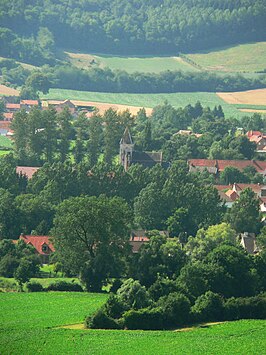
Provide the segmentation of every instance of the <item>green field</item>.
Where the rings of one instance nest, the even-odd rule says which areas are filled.
[[[199,100],[203,106],[208,106],[212,108],[216,105],[222,105],[226,117],[230,117],[233,116],[239,118],[245,115],[249,115],[249,113],[245,113],[238,111],[234,105],[227,104],[214,93],[201,92],[183,93],[155,94],[135,94],[91,92],[61,89],[50,89],[49,94],[41,96],[42,99],[59,100],[63,100],[67,99],[74,100],[86,101],[105,102],[113,104],[120,104],[133,106],[148,107],[152,108],[167,101],[175,107],[183,107],[189,104],[193,105]]]
[[[13,143],[12,142],[10,139],[4,136],[1,136],[0,134],[0,147],[11,148],[12,148]]]
[[[65,58],[78,68],[82,68],[86,69],[94,67],[98,67],[102,68],[107,67],[114,70],[124,70],[130,73],[136,72],[157,73],[168,70],[174,71],[178,70],[187,71],[198,71],[198,69],[182,60],[180,57],[171,56],[163,57],[165,56],[157,57],[145,56],[141,57],[133,56],[130,57],[126,56],[104,55],[99,55],[79,53],[68,52],[64,52]]]
[[[90,314],[104,302],[107,296],[103,294],[71,293],[0,293],[0,350],[1,354],[89,354],[109,355],[118,354],[149,354],[218,354],[243,354],[262,355],[266,345],[266,322],[249,320],[225,323],[217,325],[196,328],[190,331],[179,332],[171,331],[122,331],[100,330],[76,330],[57,328],[62,325],[81,323],[86,315]]]
[[[266,42],[259,42],[253,43],[240,45],[209,51],[203,51],[199,53],[195,54],[188,54],[185,56],[203,68],[207,70],[223,71],[230,72],[252,72],[261,71],[266,69]]]

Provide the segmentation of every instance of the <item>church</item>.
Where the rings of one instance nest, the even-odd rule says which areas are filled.
[[[141,164],[146,168],[150,168],[157,164],[159,164],[165,168],[169,168],[169,163],[163,161],[162,152],[150,152],[144,151],[142,152],[134,150],[134,143],[128,127],[125,130],[123,135],[120,141],[120,162],[126,172],[132,164]]]

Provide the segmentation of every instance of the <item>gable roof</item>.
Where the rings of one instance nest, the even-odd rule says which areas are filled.
[[[10,103],[6,103],[6,109],[15,109],[19,110],[21,107],[21,105],[19,104]]]
[[[188,163],[192,168],[202,168],[200,169],[207,168],[218,169],[219,172],[221,172],[227,167],[234,167],[240,170],[241,171],[245,168],[249,166],[253,166],[256,170],[256,171],[260,173],[264,173],[266,169],[266,161],[250,160],[220,160],[198,159],[190,159],[189,158]]]
[[[19,239],[23,240],[26,244],[30,244],[35,248],[38,253],[38,254],[45,255],[55,251],[54,247],[50,240],[48,239],[51,237],[47,236],[39,236],[25,235],[21,235]],[[50,250],[46,252],[43,251],[43,246],[46,245],[47,245]]]
[[[21,104],[32,106],[38,106],[39,104],[38,100],[21,100]]]
[[[29,179],[30,179],[34,176],[32,175],[37,172],[40,168],[38,167],[31,167],[21,166],[17,166],[16,169],[16,173],[19,174],[24,175]]]

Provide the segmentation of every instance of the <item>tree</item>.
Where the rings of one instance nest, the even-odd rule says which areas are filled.
[[[26,88],[32,89],[33,91],[37,93],[39,91],[44,92],[42,93],[46,94],[50,91],[49,90],[51,84],[47,76],[43,73],[39,71],[34,71],[27,79],[25,84]]]
[[[239,198],[235,201],[231,209],[227,214],[226,219],[230,224],[232,228],[236,230],[236,232],[240,233],[244,232],[257,233],[261,226],[261,219],[260,212],[259,201],[257,197],[253,191],[249,187],[241,193]]]
[[[229,166],[225,168],[220,175],[220,178],[221,182],[227,185],[237,183],[245,183],[249,182],[249,179],[247,175],[246,175],[238,169],[232,166]]]
[[[129,249],[128,239],[129,235],[130,212],[126,203],[120,198],[109,198],[101,196],[99,197],[77,197],[66,200],[59,205],[54,221],[54,227],[52,231],[55,245],[59,259],[64,267],[74,273],[79,274],[87,289],[93,291],[100,291],[102,286],[109,277],[114,277],[123,273],[123,258]]]
[[[186,250],[189,254],[192,259],[203,260],[207,255],[210,252],[221,244],[226,243],[233,245],[237,244],[236,243],[236,233],[227,223],[222,223],[217,225],[211,226],[206,230],[202,229],[199,229],[195,237],[190,237],[185,247]]]

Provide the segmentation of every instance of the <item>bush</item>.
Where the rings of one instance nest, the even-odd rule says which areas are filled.
[[[113,282],[111,287],[110,290],[111,293],[116,293],[117,291],[121,286],[123,282],[122,283],[121,279],[115,279]]]
[[[158,301],[160,297],[161,297],[170,293],[178,291],[177,290],[177,286],[176,282],[170,279],[166,278],[158,278],[155,282],[149,289],[149,294],[154,301]]]
[[[169,327],[174,326],[178,326],[183,325],[189,323],[190,319],[190,302],[188,298],[184,295],[179,293],[170,293],[169,295],[160,298],[157,304],[162,308],[165,320],[165,324]]]
[[[16,282],[6,279],[0,279],[0,290],[4,292],[18,291],[18,287],[16,283]]]
[[[194,305],[191,310],[192,310],[193,317],[195,321],[219,321],[223,319],[224,307],[223,301],[222,297],[218,294],[211,291],[207,291],[206,293],[198,297]]]
[[[124,313],[124,327],[128,329],[154,330],[159,330],[164,329],[163,314],[162,308],[158,307],[156,308],[145,308],[137,311],[135,310],[130,310]]]
[[[40,283],[36,282],[29,282],[28,284],[27,282],[26,288],[28,292],[43,292],[44,290],[43,286]]]
[[[128,306],[128,309],[132,308],[134,309],[138,309],[148,307],[151,303],[151,299],[150,301],[149,295],[145,287],[141,285],[139,281],[130,278],[126,280],[118,290],[117,292],[117,296],[121,301],[123,303]]]
[[[121,299],[115,295],[111,294],[108,299],[105,305],[104,305],[106,313],[109,316],[117,319],[121,317],[124,311],[129,310],[129,307],[124,303],[123,303]]]
[[[45,289],[48,291],[55,291],[78,292],[83,292],[83,288],[79,284],[75,283],[72,283],[64,281],[58,281],[54,283],[52,283]]]
[[[262,294],[257,296],[245,298],[229,298],[225,304],[225,316],[227,320],[251,319],[266,319],[266,294]]]
[[[13,277],[13,275],[15,271],[19,264],[19,262],[17,258],[11,255],[7,254],[1,258],[0,265],[0,275],[4,277]]]
[[[85,320],[85,326],[86,328],[95,329],[121,329],[120,323],[109,316],[108,316],[103,308],[99,309],[94,315],[90,316],[88,316]]]

